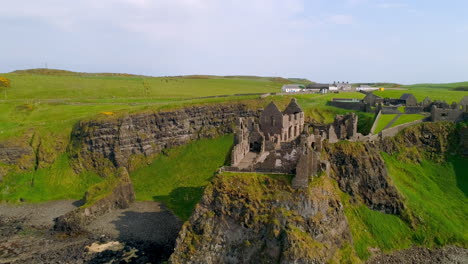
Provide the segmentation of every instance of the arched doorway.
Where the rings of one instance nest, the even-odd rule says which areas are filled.
[[[259,142],[255,141],[253,142],[251,142],[250,145],[250,152],[260,153],[261,151],[261,144]]]

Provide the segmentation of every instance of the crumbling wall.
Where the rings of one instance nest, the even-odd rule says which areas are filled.
[[[431,109],[431,119],[433,122],[440,121],[444,121],[457,122],[465,120],[465,116],[467,115],[463,114],[466,112],[465,107],[461,108],[462,109],[443,108],[439,108],[434,105],[433,105]]]
[[[382,107],[381,112],[382,110],[382,114],[401,114],[401,112],[399,111],[397,106],[384,106],[386,107]]]
[[[351,110],[360,111],[366,111],[366,104],[362,102],[347,102],[333,101],[329,101],[328,104],[335,107],[340,108]]]
[[[420,113],[424,111],[424,107],[422,106],[406,106],[405,109],[405,113],[408,114],[416,114]]]
[[[336,134],[337,139],[351,139],[355,137],[357,133],[357,124],[358,118],[356,114],[354,113],[350,113],[352,114],[342,115],[337,115],[334,122],[331,126]]]
[[[382,113],[381,109],[377,114],[374,120],[374,122],[371,128],[370,133],[372,134],[374,133],[378,123],[381,117]]]

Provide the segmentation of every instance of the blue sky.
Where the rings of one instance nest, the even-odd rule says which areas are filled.
[[[195,0],[16,0],[3,2],[0,8],[0,73],[20,69],[44,67],[46,62],[48,67],[87,72],[120,72],[158,76],[196,74],[302,77],[321,82],[342,81],[363,82],[382,81],[408,83],[468,81],[468,1],[456,0],[444,1],[364,0]]]

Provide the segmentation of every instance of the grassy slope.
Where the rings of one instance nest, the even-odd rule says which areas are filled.
[[[12,137],[19,135],[30,129],[42,131],[46,134],[53,132],[61,132],[62,137],[67,137],[74,123],[81,119],[89,118],[103,112],[123,112],[138,111],[146,109],[160,109],[164,107],[195,103],[216,102],[245,99],[250,97],[232,98],[192,99],[196,97],[229,94],[250,93],[279,92],[282,84],[277,78],[213,78],[205,79],[175,78],[154,78],[110,76],[89,76],[4,74],[11,79],[12,87],[8,88],[6,100],[2,90],[0,94],[0,139]]]
[[[411,122],[425,118],[425,116],[420,114],[404,114],[399,117],[392,126],[392,127],[403,124]]]
[[[204,188],[209,182],[217,169],[224,164],[230,152],[233,141],[232,134],[215,139],[203,139],[168,151],[167,155],[160,155],[148,166],[139,169],[131,173],[131,177],[136,193],[137,200],[155,200],[163,202],[167,206],[177,215],[182,219],[186,220],[191,214],[195,205],[199,200],[203,192]]]
[[[13,202],[22,199],[29,202],[41,202],[50,200],[69,199],[81,199],[88,188],[92,185],[101,181],[101,178],[95,174],[87,172],[77,175],[69,165],[69,159],[67,155],[63,153],[50,168],[43,168],[36,171],[11,174],[6,177],[3,182],[0,182],[0,200]]]
[[[166,98],[188,98],[219,95],[226,95],[240,93],[259,93],[276,92],[280,90],[282,84],[274,81],[276,79],[264,78],[247,79],[237,78],[222,78],[194,79],[178,77],[131,77],[109,76],[70,76],[36,75],[5,74],[4,76],[11,80],[12,85],[7,94],[8,100],[27,99],[98,99],[121,98],[155,98],[159,99]]]
[[[414,228],[396,216],[384,214],[368,209],[365,205],[349,203],[349,195],[341,194],[345,205],[345,212],[349,222],[356,252],[361,259],[367,259],[371,255],[369,248],[379,248],[384,251],[406,248],[412,245],[422,245],[430,247],[451,244],[456,244],[464,247],[468,246],[468,234],[465,229],[468,221],[468,201],[467,197],[468,183],[462,174],[468,170],[467,159],[454,158],[448,162],[440,164],[425,160],[420,164],[405,163],[392,156],[383,153],[383,156],[390,174],[397,188],[404,198],[409,211],[414,216],[415,224]]]
[[[466,246],[468,245],[468,234],[466,231],[466,224],[468,221],[468,204],[467,193],[462,192],[468,187],[466,181],[459,181],[464,177],[462,173],[468,171],[468,164],[466,159],[454,158],[448,162],[440,164],[425,160],[420,164],[414,164],[402,162],[393,157],[384,154],[385,161],[391,175],[398,189],[406,199],[406,203],[418,221],[424,228],[417,229],[412,238],[417,242],[429,245],[441,245],[449,243],[457,243]]]
[[[387,114],[385,115],[381,115],[374,132],[374,134],[376,134],[383,130],[388,124],[390,121],[394,119],[397,115],[395,114]]]

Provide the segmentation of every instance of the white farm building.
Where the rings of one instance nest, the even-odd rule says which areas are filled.
[[[282,92],[288,93],[301,92],[303,91],[305,87],[303,85],[293,84],[286,84],[288,85],[283,85],[282,90]]]

